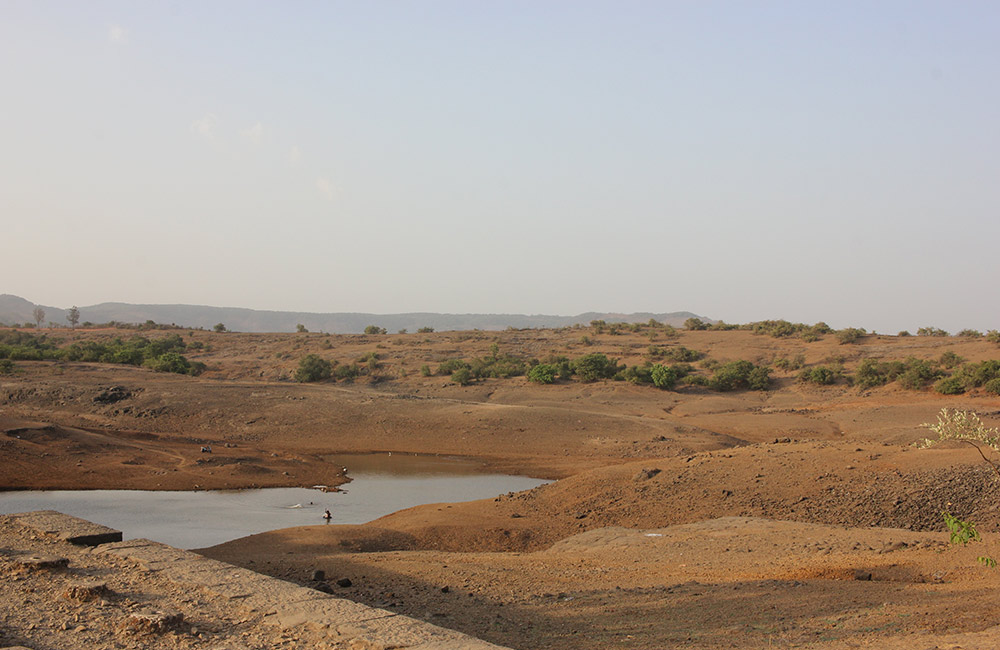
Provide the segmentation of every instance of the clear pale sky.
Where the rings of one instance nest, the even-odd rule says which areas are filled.
[[[1000,304],[996,299],[1000,234],[1000,4],[993,2],[496,1],[332,2],[63,2],[0,0],[0,291],[59,308],[107,301],[204,304],[296,311],[579,313],[585,311],[691,311],[732,322],[777,318],[894,332],[921,327],[1000,329]]]

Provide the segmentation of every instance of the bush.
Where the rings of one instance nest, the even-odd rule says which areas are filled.
[[[600,379],[613,377],[618,371],[617,361],[609,360],[602,352],[585,355],[574,360],[571,364],[572,369],[575,375],[581,380],[586,382],[595,381]]]
[[[217,323],[217,324],[213,326],[213,330],[220,333],[228,331],[226,326],[222,323]]]
[[[332,366],[330,362],[314,354],[310,354],[300,360],[298,367],[294,375],[294,379],[298,382],[302,383],[319,381],[330,378],[332,373]]]
[[[996,330],[989,330],[986,335],[987,342],[995,343],[1000,343],[1000,331]]]
[[[933,366],[930,362],[910,357],[905,361],[905,369],[897,375],[897,380],[900,385],[907,389],[914,390],[921,390],[929,383],[941,377],[943,373],[938,369]]]
[[[420,372],[422,376],[427,377],[432,376],[432,372],[429,366],[430,365],[425,364],[420,367]]]
[[[898,332],[897,336],[900,337],[910,337],[911,333],[907,330],[903,330],[903,331]]]
[[[378,335],[387,334],[387,329],[383,328],[376,325],[367,325],[364,330],[364,334],[369,335]]]
[[[451,375],[451,380],[456,383],[463,386],[470,384],[473,379],[472,371],[467,367],[463,367],[455,370]]]
[[[973,329],[963,329],[956,334],[956,336],[960,337],[981,338],[983,335],[983,333],[977,330]]]
[[[668,390],[673,389],[680,378],[688,373],[682,372],[676,368],[658,364],[653,366],[650,374],[653,385],[661,389]]]
[[[799,376],[799,381],[823,385],[829,385],[835,383],[842,375],[842,369],[838,366],[817,366],[812,368],[803,370]]]
[[[782,357],[775,359],[773,363],[777,368],[784,370],[797,370],[803,368],[805,364],[805,359],[804,355],[800,354],[790,359]]]
[[[840,344],[851,344],[855,343],[865,336],[867,332],[862,328],[846,328],[837,332],[836,336]]]
[[[1000,395],[1000,378],[996,378],[988,381],[982,386],[986,391],[991,393]]]
[[[418,328],[417,332],[423,334],[429,333],[433,333],[435,331],[433,327],[429,327],[426,326]]]
[[[934,386],[935,390],[939,393],[947,395],[953,395],[965,393],[965,386],[963,381],[957,377],[953,376],[939,380]]]
[[[769,383],[769,375],[770,369],[762,366],[757,366],[749,361],[742,360],[727,363],[717,367],[709,383],[710,388],[719,391],[731,391],[739,389],[767,390]]]
[[[701,318],[694,317],[685,320],[684,325],[684,329],[694,331],[701,330],[706,330],[710,326],[700,319]]]
[[[917,336],[947,337],[949,334],[948,332],[942,329],[934,327],[922,327],[917,329]]]
[[[938,364],[949,369],[953,368],[963,363],[966,360],[952,351],[945,351],[938,360]]]
[[[14,363],[8,359],[0,359],[0,375],[6,375],[13,374],[16,368]]]
[[[557,365],[540,363],[532,367],[527,373],[527,379],[532,382],[543,384],[553,384],[559,374],[559,368]]]
[[[437,374],[442,376],[451,374],[460,369],[467,369],[470,367],[468,363],[461,359],[453,358],[445,361],[440,364],[437,370]]]
[[[360,375],[360,367],[356,364],[352,363],[350,364],[338,365],[333,368],[332,376],[336,379],[351,381]]]

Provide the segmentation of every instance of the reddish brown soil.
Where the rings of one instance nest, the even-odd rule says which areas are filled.
[[[773,391],[719,394],[695,386],[668,391],[616,382],[532,385],[523,378],[491,379],[465,388],[418,370],[448,358],[485,356],[495,341],[503,352],[538,358],[554,353],[573,357],[600,350],[631,365],[643,362],[650,332],[598,336],[587,330],[373,336],[184,334],[210,349],[192,356],[210,366],[198,379],[97,364],[18,363],[18,374],[0,377],[0,487],[174,488],[333,484],[342,479],[323,456],[345,451],[396,451],[473,457],[496,469],[562,479],[529,492],[478,502],[419,507],[357,527],[313,527],[275,531],[205,550],[211,556],[306,583],[314,568],[353,579],[343,596],[383,606],[518,648],[806,647],[996,647],[1000,635],[988,629],[997,616],[989,597],[1000,575],[975,559],[1000,553],[993,540],[1000,523],[994,478],[975,450],[967,447],[911,448],[942,407],[973,409],[991,426],[1000,422],[1000,398],[983,392],[949,397],[891,385],[862,392],[843,383],[822,387],[799,383],[795,371],[776,372]],[[698,349],[717,361],[744,359],[762,363],[803,353],[808,365],[839,360],[850,375],[863,358],[934,360],[949,350],[973,361],[1000,357],[1000,349],[982,339],[867,337],[858,345],[839,345],[831,335],[814,343],[735,332],[684,332],[671,340],[654,331],[654,344]],[[381,356],[377,382],[295,384],[286,379],[307,352],[348,363],[376,350]],[[978,522],[986,543],[948,549],[939,512],[946,509]],[[109,404],[94,399],[120,385],[129,396]],[[873,581],[855,580],[855,570],[872,574]],[[112,333],[79,332],[68,336],[99,337]]]

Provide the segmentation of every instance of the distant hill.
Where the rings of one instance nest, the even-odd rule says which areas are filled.
[[[221,322],[230,330],[249,332],[294,332],[298,323],[315,332],[344,333],[361,333],[367,325],[377,325],[392,333],[404,329],[413,332],[422,327],[431,327],[438,331],[457,330],[500,330],[508,328],[553,328],[599,320],[610,322],[645,322],[652,318],[663,323],[679,326],[688,318],[697,317],[709,322],[707,318],[688,312],[652,313],[633,313],[629,314],[589,312],[573,316],[511,314],[468,314],[408,313],[392,314],[287,312],[190,305],[145,305],[121,303],[103,303],[96,305],[79,307],[81,322],[104,323],[110,322],[141,323],[151,320],[158,323],[209,329]],[[17,296],[0,293],[0,324],[34,323],[32,312],[37,305]],[[43,326],[50,322],[65,327],[67,310],[41,305],[45,312]]]

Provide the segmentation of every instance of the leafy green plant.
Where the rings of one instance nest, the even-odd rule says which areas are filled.
[[[955,336],[962,337],[979,338],[983,337],[983,332],[973,329],[963,329],[958,332]]]
[[[843,369],[837,364],[832,366],[817,366],[802,370],[798,377],[799,381],[823,385],[829,385],[835,383],[843,374]]]
[[[691,331],[704,330],[708,329],[709,325],[705,323],[702,319],[696,317],[692,317],[685,320],[684,324],[684,328]]]
[[[616,361],[610,359],[602,353],[593,353],[577,358],[571,362],[571,366],[574,373],[580,380],[587,382],[595,381],[600,379],[613,377],[618,371],[618,366]]]
[[[945,337],[946,337],[950,334],[946,331],[936,327],[922,327],[917,329],[917,336]]]
[[[332,364],[327,360],[314,354],[310,354],[300,360],[298,367],[294,375],[294,379],[298,382],[302,383],[319,381],[330,378],[332,373]]]
[[[427,377],[432,376],[432,372],[428,364],[423,364],[420,369],[420,372],[423,377]]]
[[[546,384],[550,384],[554,383],[559,374],[559,367],[554,364],[539,363],[528,370],[527,375],[528,380],[535,383]]]
[[[764,366],[758,366],[749,361],[741,360],[723,364],[714,369],[714,373],[708,384],[712,389],[725,392],[739,389],[760,390],[767,390],[770,382],[769,375],[770,369]]]
[[[369,325],[365,327],[364,332],[367,335],[383,335],[387,333],[387,329],[374,325]]]
[[[470,384],[473,380],[473,375],[471,370],[467,367],[463,367],[455,370],[451,375],[451,380],[456,383],[463,386]]]
[[[15,364],[9,359],[0,359],[0,375],[6,375],[15,373],[16,368]]]
[[[971,542],[977,541],[981,541],[981,537],[974,523],[970,521],[961,520],[944,510],[942,514],[945,524],[950,534],[950,543],[966,545]]]
[[[863,338],[867,333],[865,329],[861,328],[847,328],[837,331],[836,336],[840,344],[852,344],[857,342]]]

